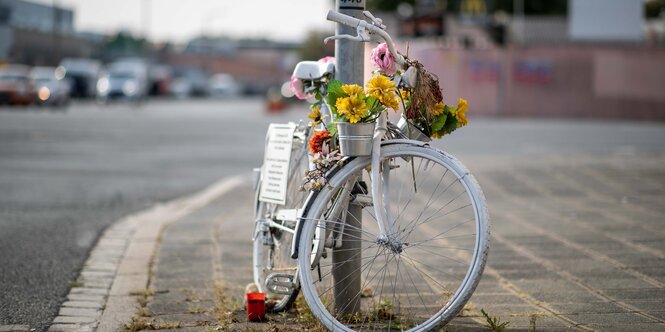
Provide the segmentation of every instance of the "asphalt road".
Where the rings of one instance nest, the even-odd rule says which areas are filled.
[[[122,216],[144,209],[155,204],[197,191],[223,177],[245,172],[260,164],[266,127],[269,122],[301,117],[306,113],[293,111],[279,116],[264,116],[263,105],[260,100],[238,100],[234,101],[155,101],[139,107],[123,104],[101,107],[93,103],[74,104],[65,112],[55,112],[37,108],[0,108],[0,295],[0,325],[20,324],[43,330],[50,324],[95,241],[103,229]]]
[[[158,203],[197,191],[221,177],[247,172],[261,162],[265,131],[269,122],[281,122],[305,117],[303,107],[277,115],[267,116],[260,100],[202,101],[154,101],[137,108],[129,105],[99,106],[95,104],[74,104],[65,113],[33,108],[0,109],[0,295],[0,325],[20,324],[43,330],[49,325],[100,232],[115,220]],[[458,156],[472,168],[489,167],[499,159],[534,158],[545,155],[614,156],[620,158],[665,153],[665,126],[661,124],[614,122],[494,119],[472,119],[470,126],[434,144]]]

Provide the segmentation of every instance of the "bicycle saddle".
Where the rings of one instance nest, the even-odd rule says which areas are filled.
[[[323,63],[315,61],[300,61],[296,66],[294,70],[293,75],[297,78],[301,80],[317,80],[334,73],[335,65],[332,63]]]

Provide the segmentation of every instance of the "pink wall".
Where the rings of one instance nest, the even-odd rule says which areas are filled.
[[[412,45],[410,50],[411,58],[420,60],[429,69],[439,77],[446,102],[453,104],[458,96],[468,99],[472,115],[504,115],[517,116],[644,119],[665,121],[665,50],[614,46],[586,46],[582,45],[544,46],[523,49],[487,50],[451,50],[436,46]]]

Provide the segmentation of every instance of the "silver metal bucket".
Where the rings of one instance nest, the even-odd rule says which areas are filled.
[[[357,123],[353,124],[344,122],[338,122],[337,124],[340,146],[340,153],[344,156],[369,156],[372,152],[372,140],[376,123]]]
[[[430,142],[431,138],[424,134],[421,130],[414,126],[410,123],[404,117],[400,117],[400,119],[397,124],[397,126],[402,133],[410,139],[425,142]]]

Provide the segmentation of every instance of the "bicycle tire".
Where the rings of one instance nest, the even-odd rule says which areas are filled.
[[[254,281],[260,292],[265,293],[269,304],[267,307],[270,312],[281,312],[289,309],[295,300],[299,292],[299,285],[297,281],[297,268],[296,263],[291,257],[291,244],[294,234],[275,228],[269,227],[261,231],[262,220],[273,220],[289,228],[295,229],[295,223],[287,225],[282,221],[276,220],[277,209],[284,207],[301,208],[309,193],[299,190],[303,180],[305,171],[309,168],[306,139],[294,137],[291,153],[291,162],[289,167],[288,188],[285,205],[282,206],[275,204],[258,201],[258,194],[260,190],[261,182],[258,187],[256,197],[256,219],[253,247],[253,271]],[[296,286],[287,294],[281,294],[273,293],[267,288],[265,283],[268,276],[273,273],[286,273],[292,275]]]
[[[358,274],[345,274],[336,281],[333,273],[348,261],[334,262],[335,249],[326,249],[333,252],[312,265],[311,259],[312,243],[316,228],[340,225],[339,220],[320,221],[336,198],[346,193],[339,189],[348,179],[363,176],[367,182],[369,177],[363,174],[371,162],[369,157],[350,159],[347,164],[330,172],[329,187],[320,191],[303,215],[304,225],[299,239],[298,268],[303,294],[312,312],[325,327],[333,331],[374,330],[391,330],[426,331],[445,324],[457,315],[471,296],[481,277],[489,250],[489,217],[484,196],[476,180],[458,160],[444,152],[413,141],[388,142],[382,146],[381,157],[391,162],[391,167],[382,167],[391,171],[388,181],[390,186],[383,196],[388,198],[397,226],[387,240],[380,242],[377,228],[369,219],[373,218],[373,207],[362,207],[362,228],[345,226],[343,242],[359,242],[360,250],[350,252],[359,257],[357,265]],[[348,303],[335,303],[335,289],[347,291],[353,275],[360,277],[360,287],[352,294],[347,294]],[[361,197],[369,190],[365,189],[354,197]],[[401,194],[409,194],[408,200],[401,200]],[[346,310],[349,304],[357,306],[352,310]],[[347,249],[337,249],[340,256]],[[410,179],[415,174],[415,183]]]

